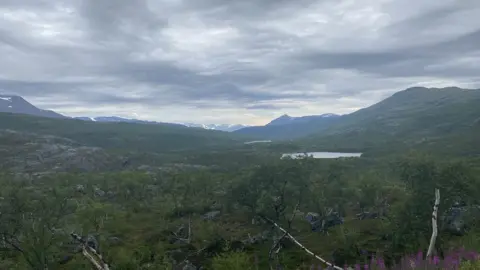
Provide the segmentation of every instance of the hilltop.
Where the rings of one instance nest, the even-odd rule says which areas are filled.
[[[450,153],[476,155],[480,153],[480,147],[475,141],[480,135],[480,90],[471,90],[452,87],[446,88],[430,88],[416,87],[398,92],[384,100],[369,107],[341,117],[338,122],[321,132],[302,139],[302,143],[307,146],[344,150],[383,152],[382,149],[390,149],[387,151],[405,151],[411,149],[431,151],[439,153]]]
[[[23,98],[19,96],[13,95],[6,95],[0,94],[0,112],[14,113],[19,114],[23,114],[37,116],[41,117],[60,118],[66,118],[66,117],[53,111],[40,109],[28,102]]]

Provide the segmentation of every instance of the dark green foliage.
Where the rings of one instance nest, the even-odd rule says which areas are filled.
[[[473,203],[477,201],[478,177],[461,163],[450,163],[422,157],[409,157],[393,164],[393,167],[379,160],[375,167],[360,159],[340,160],[279,160],[255,167],[226,172],[207,170],[177,173],[162,173],[151,175],[140,172],[99,173],[91,174],[58,174],[33,180],[11,181],[9,175],[2,176],[1,185],[11,187],[0,192],[2,209],[1,224],[6,232],[14,228],[20,228],[18,235],[33,242],[24,242],[29,251],[28,256],[10,249],[0,254],[6,262],[17,263],[10,269],[23,269],[29,264],[42,264],[35,256],[41,249],[52,270],[58,267],[57,260],[69,254],[68,235],[29,229],[32,222],[49,224],[54,217],[61,216],[55,228],[69,232],[74,231],[84,235],[91,234],[98,237],[101,250],[115,269],[163,269],[172,263],[172,257],[179,263],[187,258],[192,264],[222,269],[232,264],[245,264],[254,260],[267,267],[269,250],[274,236],[280,234],[259,219],[257,213],[275,220],[286,228],[295,206],[298,210],[290,231],[302,243],[316,253],[339,264],[363,262],[367,254],[382,253],[389,263],[406,253],[426,249],[431,232],[430,217],[432,209],[434,187],[440,187],[442,194],[441,212],[458,198]],[[304,217],[307,212],[317,212],[321,217],[328,215],[329,209],[336,209],[345,219],[345,223],[327,229],[328,234],[313,232]],[[286,240],[277,261],[285,266],[311,265],[312,258]],[[442,232],[437,243],[439,251],[455,246],[468,244],[468,237],[452,236]],[[384,218],[357,220],[355,216],[360,210],[375,211],[381,210],[385,199],[389,205]],[[178,242],[173,233],[190,221],[192,234],[190,244]],[[89,265],[80,254],[76,254],[65,269],[89,269]],[[241,242],[267,231],[270,236],[253,244],[245,244]],[[213,211],[220,211],[219,215],[210,220],[205,220],[204,215]],[[43,242],[54,236],[51,248],[42,248]],[[58,212],[62,200],[68,201],[70,207]],[[19,227],[4,220],[25,224]],[[25,219],[25,213],[35,213],[30,217]],[[19,195],[24,205],[18,204]],[[479,233],[472,227],[471,233]]]
[[[145,124],[123,123],[100,123],[69,119],[57,119],[45,118],[14,114],[0,113],[0,129],[12,129],[18,131],[36,133],[44,135],[53,135],[70,139],[82,144],[106,148],[145,152],[159,152],[166,151],[205,148],[215,146],[230,146],[240,143],[247,139],[226,132],[206,130],[198,128],[190,128],[174,124]]]

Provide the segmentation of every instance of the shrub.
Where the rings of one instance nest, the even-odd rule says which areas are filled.
[[[212,262],[212,269],[215,270],[250,270],[254,269],[253,264],[250,257],[246,254],[241,252],[232,252],[220,255],[214,258]]]

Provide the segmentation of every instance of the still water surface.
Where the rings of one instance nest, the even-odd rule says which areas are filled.
[[[363,154],[361,153],[350,153],[330,152],[308,152],[304,153],[287,153],[283,154],[281,158],[283,158],[290,157],[295,159],[305,157],[305,154],[314,158],[328,158],[333,159],[331,158],[350,157],[359,157]]]

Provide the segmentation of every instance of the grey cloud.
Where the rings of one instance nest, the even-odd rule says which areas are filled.
[[[110,40],[114,42],[118,42],[123,40],[124,41],[131,42],[143,34],[147,34],[155,29],[164,27],[167,19],[159,17],[149,9],[147,0],[122,0],[110,1],[82,0],[79,5],[79,12],[89,29],[89,33],[94,40]]]
[[[0,55],[6,55],[0,65],[0,89],[35,99],[49,97],[48,106],[68,111],[68,106],[75,106],[75,111],[84,109],[90,115],[95,104],[106,105],[140,106],[152,116],[158,108],[172,105],[198,109],[198,115],[210,113],[208,109],[217,108],[233,111],[224,114],[225,122],[239,118],[233,114],[235,110],[261,112],[266,116],[275,111],[288,110],[302,104],[308,105],[310,113],[317,108],[317,113],[343,113],[351,108],[371,104],[393,91],[408,87],[420,81],[470,83],[479,81],[480,67],[477,63],[480,59],[480,25],[475,23],[480,15],[479,1],[428,0],[414,4],[399,0],[361,2],[324,0],[320,1],[254,0],[141,1],[127,0],[110,1],[78,0],[2,0],[0,10],[9,12],[0,20]],[[51,29],[53,34],[41,33],[43,29]]]
[[[247,109],[256,110],[275,110],[280,108],[282,108],[274,104],[252,104],[254,105],[249,105],[248,104]]]
[[[295,1],[285,0],[246,0],[242,1],[230,0],[199,0],[197,1],[193,1],[187,5],[187,8],[191,10],[200,10],[209,13],[214,12],[223,16],[230,18],[230,20],[235,19],[239,19],[265,18],[265,14],[271,14],[271,12],[282,8],[290,8],[295,9],[299,7],[304,7],[319,1],[313,0],[299,0]],[[331,1],[329,0],[321,0],[324,1]]]
[[[413,17],[403,19],[388,26],[384,29],[392,35],[399,35],[412,33],[412,31],[417,32],[428,30],[436,27],[444,22],[446,17],[451,16],[466,9],[470,9],[472,4],[475,4],[470,0],[470,5],[468,4],[469,0],[465,1],[452,1],[446,4],[438,6],[435,6],[431,9],[416,15]],[[396,1],[392,8],[396,8],[407,9],[413,5],[410,3],[404,2],[399,5],[395,5]],[[438,1],[438,3],[442,3],[442,1]],[[446,1],[443,1],[444,4]]]
[[[95,85],[88,83],[81,83],[77,82],[73,83],[46,82],[36,81],[32,82],[12,80],[4,80],[0,79],[0,91],[5,92],[10,94],[14,94],[22,96],[35,97],[41,97],[49,95],[65,94],[66,90],[75,90],[81,87],[91,87]],[[74,94],[75,94],[75,91],[69,91]]]

